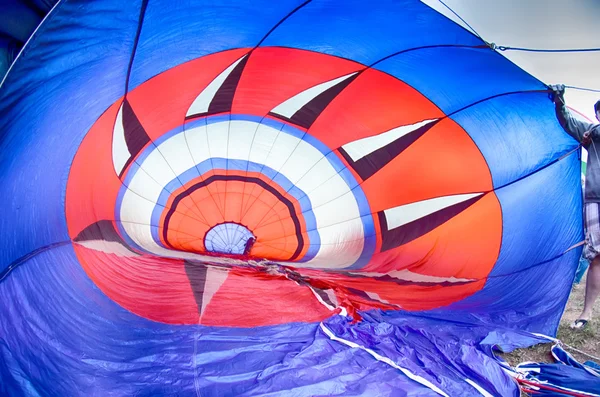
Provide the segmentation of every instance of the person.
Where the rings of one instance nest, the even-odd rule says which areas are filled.
[[[551,92],[551,98],[554,102],[558,121],[566,132],[582,144],[588,151],[584,203],[584,218],[586,234],[586,241],[583,254],[590,262],[586,284],[584,307],[577,320],[571,324],[571,328],[578,329],[584,328],[592,317],[593,306],[600,292],[600,184],[600,160],[598,150],[600,150],[600,124],[594,124],[577,119],[572,115],[565,104],[564,95],[565,87],[562,85],[550,86]],[[600,99],[594,106],[596,117],[600,123]]]

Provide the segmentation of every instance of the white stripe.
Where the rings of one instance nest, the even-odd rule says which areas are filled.
[[[336,309],[336,307],[330,305],[322,299],[322,298],[309,284],[308,287],[319,302],[329,310],[332,311]]]
[[[484,396],[487,397],[495,397],[489,393],[484,389],[480,386],[470,379],[469,380],[468,378],[464,380],[477,390]]]
[[[226,79],[234,69],[247,55],[245,55],[239,59],[218,75],[196,98],[188,110],[186,115],[187,117],[207,112],[212,101],[215,95]]]
[[[423,377],[414,374],[405,368],[398,366],[395,362],[388,358],[380,355],[372,350],[359,345],[353,342],[335,336],[332,331],[325,327],[323,323],[320,323],[320,327],[327,336],[331,339],[353,348],[361,349],[369,354],[379,361],[399,370],[410,379],[430,389],[443,396],[448,397],[448,395]]]
[[[215,293],[218,291],[225,281],[228,275],[228,271],[212,267],[207,267],[206,280],[203,293],[202,300],[201,314],[200,319],[204,313],[207,306],[210,302]]]
[[[120,174],[131,155],[128,149],[124,133],[123,120],[123,102],[119,109],[116,119],[113,131],[112,150],[112,154],[113,164],[116,174]]]
[[[373,299],[373,300],[388,304],[390,304],[390,302],[380,297],[377,293],[365,291],[365,292],[369,298]]]
[[[327,82],[325,82],[310,88],[292,97],[274,108],[271,112],[285,117],[290,118],[301,108],[317,96],[328,89],[352,76],[358,72],[354,72]]]
[[[115,255],[119,257],[136,257],[140,255],[133,252],[124,247],[121,243],[113,241],[101,240],[87,240],[74,243],[96,251],[102,252],[107,254],[111,254]]]
[[[401,280],[414,282],[435,283],[441,283],[446,282],[451,283],[468,282],[475,281],[472,279],[449,277],[441,277],[433,276],[422,274],[412,272],[406,269],[396,271],[392,271],[388,273],[366,272],[356,272],[352,274],[370,277],[379,277],[387,275],[394,278]]]
[[[473,194],[463,194],[450,196],[440,197],[408,204],[385,210],[384,211],[387,223],[388,230],[391,230],[419,219],[448,207],[468,200],[481,195],[484,193],[475,193]]]
[[[535,336],[547,339],[551,341],[553,341],[557,343],[560,343],[560,340],[556,338],[543,334],[539,333],[535,333],[534,332],[530,333]]]
[[[342,146],[345,152],[355,161],[385,146],[399,138],[412,132],[427,124],[436,120],[437,119],[429,119],[410,125],[401,126],[380,134],[360,139],[349,143]]]

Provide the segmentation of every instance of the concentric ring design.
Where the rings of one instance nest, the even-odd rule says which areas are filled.
[[[467,132],[412,86],[375,68],[332,56],[298,49],[261,47],[254,49],[234,49],[202,57],[156,75],[115,102],[97,121],[82,143],[73,162],[67,190],[67,221],[80,263],[101,290],[124,307],[144,317],[168,323],[249,326],[324,319],[333,313],[328,308],[347,305],[363,310],[374,308],[424,310],[451,304],[481,289],[499,254],[502,231],[502,213],[486,160]],[[311,279],[312,286],[252,267],[258,262],[274,262],[295,268],[296,277]],[[269,301],[269,315],[258,314],[237,301]]]
[[[203,239],[204,245],[207,251],[215,253],[234,254],[242,255],[248,251],[251,243],[255,240],[255,236],[245,227],[236,223],[230,222],[226,222],[214,226],[207,232]]]
[[[294,231],[301,247],[307,245],[306,254],[301,257],[271,257],[270,260],[294,260],[308,267],[346,268],[364,264],[372,254],[375,247],[375,234],[373,220],[365,196],[353,175],[335,154],[314,138],[299,130],[276,120],[246,116],[233,115],[212,117],[189,122],[184,126],[164,135],[152,145],[147,146],[127,172],[118,198],[115,215],[121,232],[130,245],[143,252],[164,256],[190,258],[189,252],[171,250],[159,236],[165,234],[170,216],[166,206],[173,192],[192,182],[205,188],[220,175],[222,180],[230,171],[255,172],[264,175],[269,183],[278,185],[281,190],[300,204],[300,211],[288,215],[302,219],[303,229]],[[349,230],[354,234],[352,247],[340,247],[335,245],[336,240]],[[239,213],[240,219],[221,219],[222,222],[239,222],[245,225],[244,214]],[[257,227],[273,224],[273,220],[259,219]],[[269,152],[260,149],[260,142],[270,142]],[[229,146],[223,129],[229,129],[229,141],[235,141],[235,146]],[[250,231],[256,234],[259,245],[261,240],[259,231]],[[201,208],[197,208],[200,218],[205,217]],[[247,174],[239,179],[249,179]],[[344,211],[338,211],[339,206],[343,206]],[[243,183],[254,183],[250,180]]]

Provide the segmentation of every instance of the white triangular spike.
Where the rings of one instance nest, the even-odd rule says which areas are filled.
[[[301,108],[317,96],[331,87],[341,82],[358,73],[357,71],[349,74],[339,77],[330,81],[325,82],[312,87],[292,97],[275,107],[271,112],[285,117],[290,118]]]
[[[446,282],[447,283],[454,283],[471,282],[476,280],[466,278],[446,277],[441,277],[422,274],[412,272],[406,269],[397,270],[386,273],[370,272],[353,273],[353,274],[365,277],[374,277],[389,276],[396,279],[411,282],[428,283],[437,284]]]
[[[235,68],[247,55],[245,55],[233,63],[216,77],[196,98],[188,110],[186,116],[187,117],[208,112],[209,106],[217,92],[227,78]]]
[[[116,119],[113,131],[112,148],[112,154],[113,164],[116,174],[119,175],[125,166],[131,155],[127,146],[123,123],[123,104],[121,104]]]
[[[391,230],[419,219],[448,207],[468,200],[481,195],[484,193],[473,193],[471,194],[463,194],[450,196],[440,197],[403,205],[385,210],[384,211],[387,223],[388,230]]]
[[[113,254],[120,257],[136,257],[140,255],[133,252],[124,247],[122,244],[117,242],[104,240],[88,240],[76,242],[76,244],[86,247],[86,248],[101,252],[108,254]]]
[[[215,293],[218,291],[225,281],[228,275],[228,270],[218,268],[207,266],[206,279],[202,300],[201,317],[204,312],[207,306],[210,302]]]
[[[428,119],[414,124],[401,126],[377,135],[363,138],[349,143],[342,146],[345,152],[355,161],[391,143],[397,139],[414,131],[431,122],[437,121],[437,119]]]

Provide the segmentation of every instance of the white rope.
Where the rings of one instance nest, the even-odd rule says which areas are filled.
[[[560,346],[565,347],[571,350],[575,351],[579,353],[595,360],[599,363],[600,363],[600,358],[597,357],[585,352],[565,343],[559,339],[548,336],[543,334],[537,333],[532,333],[532,336],[533,335],[547,339],[554,342]]]
[[[341,343],[352,348],[356,348],[366,352],[375,358],[375,359],[401,371],[405,375],[412,380],[422,385],[427,387],[442,396],[449,397],[448,395],[423,377],[416,375],[404,368],[399,366],[389,358],[382,356],[370,349],[364,347],[355,343],[338,337],[322,323],[320,323],[320,327],[325,334],[331,339]]]

